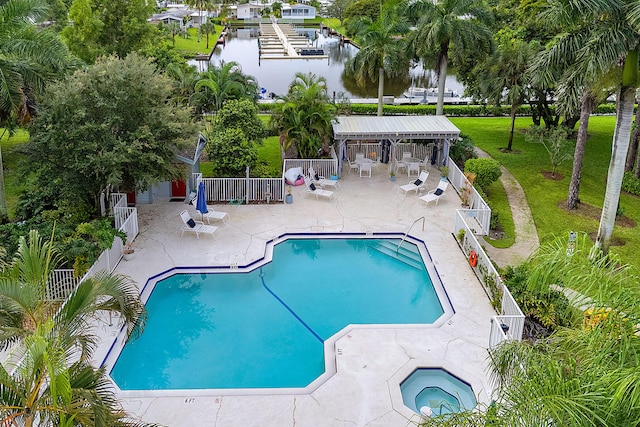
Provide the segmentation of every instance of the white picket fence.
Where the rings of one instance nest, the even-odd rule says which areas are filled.
[[[116,237],[111,248],[102,252],[96,261],[82,277],[76,277],[73,269],[57,269],[53,271],[47,284],[46,293],[47,300],[64,300],[83,281],[101,271],[112,272],[122,258],[124,251],[124,243],[121,239]],[[138,223],[137,208],[126,208],[126,194],[116,193],[111,195],[110,201],[115,204],[112,210],[114,216],[115,226],[118,230],[123,231],[127,236],[127,243],[132,243],[138,234]]]
[[[493,302],[500,298],[499,314],[492,317],[489,348],[490,350],[502,342],[509,340],[522,341],[525,317],[488,256],[476,238],[474,231],[469,226],[465,218],[467,210],[457,210],[454,225],[453,234],[457,239],[466,257],[470,256],[472,250],[477,254],[477,264],[472,269],[478,277],[487,294]]]

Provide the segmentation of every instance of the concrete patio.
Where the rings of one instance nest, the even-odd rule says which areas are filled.
[[[443,367],[472,385],[479,401],[488,405],[491,393],[486,371],[491,316],[495,314],[486,295],[451,233],[455,210],[460,207],[460,200],[451,185],[437,205],[423,206],[415,194],[403,195],[397,193],[397,187],[415,179],[399,173],[396,182],[390,182],[386,166],[380,164],[375,167],[371,178],[345,173],[340,180],[341,186],[334,201],[304,197],[304,186],[293,187],[293,204],[247,205],[217,205],[216,209],[229,213],[229,224],[220,226],[221,236],[215,240],[210,236],[181,235],[182,222],[178,214],[186,208],[196,220],[199,215],[194,208],[179,201],[157,200],[153,205],[138,205],[140,234],[134,242],[135,259],[121,262],[115,272],[130,276],[142,287],[148,278],[176,266],[244,265],[263,256],[266,241],[285,233],[314,232],[406,232],[415,220],[425,216],[424,231],[420,220],[411,229],[410,234],[425,242],[456,313],[438,327],[409,325],[405,327],[347,328],[334,341],[336,373],[311,393],[257,395],[190,390],[178,397],[147,397],[119,392],[124,409],[145,421],[174,426],[402,426],[419,422],[419,417],[402,404],[399,385],[416,367]],[[105,324],[99,328],[104,341],[95,357],[99,362],[103,360],[117,332]],[[438,171],[432,167],[426,190],[434,190],[440,178]]]

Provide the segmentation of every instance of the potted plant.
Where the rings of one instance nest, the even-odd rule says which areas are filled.
[[[446,180],[448,175],[449,169],[447,166],[441,166],[439,169],[441,175],[441,179],[444,180]]]
[[[126,261],[130,261],[134,256],[134,250],[130,243],[128,243],[124,245],[123,256]]]
[[[287,193],[285,197],[285,201],[287,204],[291,204],[293,200],[293,197],[291,193],[291,186],[289,185],[287,185]]]
[[[396,182],[396,175],[394,171],[392,169],[389,173],[390,177],[390,181],[394,182],[395,180]]]

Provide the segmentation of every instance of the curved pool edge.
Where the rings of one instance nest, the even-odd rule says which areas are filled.
[[[240,396],[261,395],[297,395],[313,393],[336,373],[336,352],[335,345],[337,341],[355,329],[373,329],[377,330],[394,329],[432,329],[441,327],[455,314],[455,310],[430,255],[426,244],[423,240],[401,233],[380,232],[382,233],[286,233],[266,242],[264,256],[245,265],[209,266],[176,266],[149,277],[139,293],[144,305],[152,293],[156,283],[176,274],[239,273],[249,273],[272,261],[274,246],[289,238],[328,239],[337,239],[360,238],[368,239],[393,238],[404,238],[408,242],[416,244],[419,250],[444,313],[431,324],[398,324],[348,325],[329,338],[324,343],[325,372],[305,387],[293,388],[252,388],[198,389],[122,390],[108,374],[109,379],[117,394],[123,398],[194,397]],[[126,342],[126,333],[122,327],[113,340],[106,355],[100,365],[110,374]]]

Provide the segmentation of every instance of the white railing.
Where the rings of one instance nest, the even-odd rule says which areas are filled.
[[[109,203],[109,213],[113,217],[115,208],[127,208],[127,195],[124,193],[111,193]]]
[[[346,154],[349,159],[354,160],[356,153],[362,153],[364,156],[373,160],[377,159],[378,160],[382,159],[382,145],[379,143],[352,143],[346,145]],[[424,159],[430,159],[432,155],[434,144],[398,143],[395,148],[395,154],[394,158],[398,159],[402,157],[402,152],[410,152],[413,158]]]
[[[255,201],[284,201],[283,182],[283,178],[201,178],[196,182],[203,181],[205,186],[206,201],[211,202],[248,203]]]
[[[124,251],[124,243],[121,238],[115,237],[111,248],[102,252],[98,258],[82,277],[76,277],[73,269],[57,269],[52,272],[47,284],[46,293],[47,300],[63,300],[83,281],[101,271],[105,271],[112,272],[122,258]],[[117,229],[126,233],[127,237],[127,243],[132,243],[138,233],[138,221],[136,208],[118,207],[114,209],[114,218]]]
[[[138,223],[137,208],[121,207],[115,207],[114,212],[115,228],[127,234],[127,243],[133,242],[139,233]]]
[[[504,284],[498,272],[478,241],[473,231],[464,219],[465,211],[457,209],[453,233],[467,258],[473,250],[477,255],[477,264],[471,267],[479,279],[491,301],[498,314],[492,318],[489,349],[493,348],[500,343],[506,340],[522,340],[525,317],[508,289]]]
[[[467,218],[473,218],[478,224],[482,235],[488,235],[490,231],[490,227],[491,211],[490,207],[464,175],[462,171],[458,167],[450,158],[447,159],[448,173],[447,178],[459,194],[464,191],[470,191],[469,204],[469,209],[465,209]],[[475,234],[478,234],[475,228],[471,227]]]

